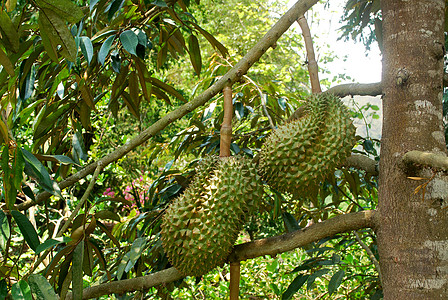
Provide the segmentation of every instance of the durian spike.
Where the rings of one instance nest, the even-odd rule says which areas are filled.
[[[232,92],[232,86],[226,86],[222,91],[224,98],[224,117],[222,121],[221,128],[221,137],[219,149],[219,157],[230,157],[230,145],[232,142],[232,119],[233,115]]]

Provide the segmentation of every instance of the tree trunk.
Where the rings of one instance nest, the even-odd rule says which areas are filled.
[[[442,120],[442,108],[445,0],[382,0],[383,32],[384,41],[383,74],[383,106],[384,118],[380,166],[379,193],[378,246],[380,258],[384,299],[448,299],[448,210],[442,209],[448,205],[448,184],[445,176],[428,168],[406,168],[401,159],[406,152],[413,150],[427,151],[445,155],[445,144]],[[414,193],[416,188],[429,180],[414,180],[407,177],[421,177],[432,178],[426,188],[422,187],[418,193]]]

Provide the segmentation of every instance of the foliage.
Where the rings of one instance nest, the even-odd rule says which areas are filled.
[[[283,13],[282,2],[275,1],[269,5],[250,1],[170,1],[122,0],[61,1],[47,0],[25,1],[3,0],[0,15],[0,91],[1,113],[0,123],[1,165],[0,256],[0,296],[8,294],[15,298],[35,296],[50,297],[73,292],[76,297],[84,286],[145,275],[167,268],[169,264],[160,243],[160,222],[167,205],[182,192],[194,176],[194,168],[201,157],[219,152],[219,131],[223,116],[222,97],[218,96],[155,136],[140,149],[134,149],[124,158],[105,167],[97,178],[91,175],[63,191],[55,184],[121,146],[164,115],[192,99],[227,72],[274,22],[277,15]],[[310,298],[332,292],[353,291],[342,295],[358,299],[379,290],[375,271],[351,234],[313,244],[275,259],[261,258],[244,263],[242,290],[244,294],[291,297],[296,290]],[[295,32],[287,34],[246,77],[234,86],[234,133],[231,147],[232,153],[255,158],[272,127],[282,123],[299,107],[309,92],[301,37]],[[320,185],[320,192],[311,199],[301,199],[293,206],[284,204],[289,195],[278,193],[267,188],[262,211],[247,223],[241,241],[281,234],[344,213],[376,208],[376,180],[358,170],[345,168],[336,171]],[[204,276],[199,284],[192,278],[161,288],[152,288],[147,296],[160,297],[167,293],[179,298],[202,294],[219,297],[228,294],[225,269],[219,269]],[[19,212],[16,206],[44,191],[51,193],[52,197],[42,205]],[[374,140],[360,137],[357,151],[366,155],[377,156]],[[363,232],[363,239],[375,253],[375,238],[371,232]],[[359,110],[352,116],[364,118],[363,111]],[[246,30],[234,30],[234,21]],[[262,274],[260,284],[254,284],[258,274]],[[88,192],[89,184],[95,182],[93,192]],[[46,259],[44,265],[35,262]]]

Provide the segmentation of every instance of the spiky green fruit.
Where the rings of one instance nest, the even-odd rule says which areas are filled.
[[[321,94],[310,97],[304,108],[304,114],[298,119],[284,125],[275,130],[267,139],[260,153],[260,165],[262,177],[274,188],[282,192],[288,192],[296,196],[305,196],[315,189],[318,183],[323,180],[336,165],[342,163],[350,153],[355,143],[355,129],[350,118],[348,111],[339,98],[331,94]]]
[[[165,251],[171,263],[184,275],[200,276],[208,272],[215,267],[224,263],[234,244],[246,216],[257,208],[263,195],[263,191],[260,179],[254,166],[249,160],[241,157],[235,158],[209,158],[199,165],[195,178],[182,195],[174,200],[164,214],[162,224],[162,243]]]

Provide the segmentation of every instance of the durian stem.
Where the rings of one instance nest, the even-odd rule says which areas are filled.
[[[230,300],[238,300],[239,298],[239,292],[240,272],[240,262],[234,262],[230,263]]]
[[[220,157],[230,157],[230,149],[232,133],[232,123],[233,111],[232,94],[232,90],[231,86],[225,86],[223,89],[224,103],[223,101],[224,110],[224,114],[223,121],[221,126],[220,135]]]
[[[313,95],[314,94],[322,93],[319,80],[318,73],[318,65],[315,56],[312,39],[309,26],[306,19],[304,14],[297,19],[297,21],[301,28],[303,37],[304,37],[305,44],[307,55],[308,65],[307,63],[312,91]]]

